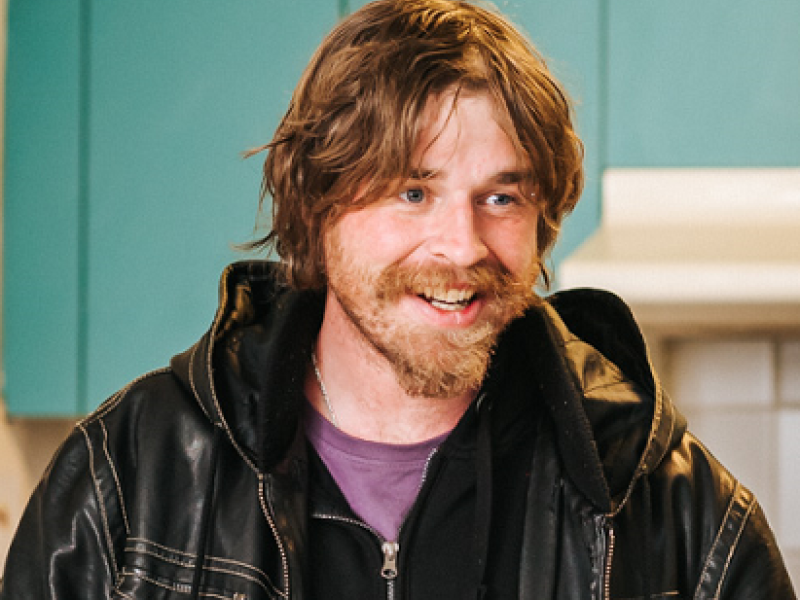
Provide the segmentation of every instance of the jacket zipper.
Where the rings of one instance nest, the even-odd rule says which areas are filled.
[[[222,415],[222,411],[213,384],[211,390],[211,396],[219,418],[219,423],[227,434],[235,450],[248,466],[256,473],[258,480],[258,496],[261,509],[267,521],[277,545],[280,556],[285,586],[283,598],[290,599],[290,587],[288,557],[282,540],[266,501],[264,487],[264,475],[243,451],[236,442],[227,422]],[[199,393],[195,390],[195,380],[192,374],[192,366],[194,362],[194,352],[190,360],[190,378],[194,394],[201,409],[214,424],[214,420],[207,412],[201,401]],[[211,367],[211,356],[214,342],[210,342],[205,360],[206,372],[209,381],[213,381],[213,371]],[[216,315],[211,327],[211,340],[216,339],[217,331],[221,320],[219,315]]]
[[[359,527],[371,533],[380,542],[383,559],[380,575],[386,582],[386,594],[387,600],[395,600],[396,594],[395,583],[399,573],[397,564],[400,548],[399,542],[386,540],[377,530],[360,520],[342,516],[319,513],[315,513],[311,517],[322,519],[341,522]],[[434,448],[429,454],[425,462],[419,486],[417,490],[417,496],[427,480],[430,464],[438,449]],[[399,540],[403,525],[397,531],[397,539]]]
[[[611,600],[611,595],[610,591],[611,583],[611,572],[615,549],[615,531],[612,523],[606,520],[604,527],[608,537],[603,579],[604,600]]]
[[[324,520],[335,521],[356,526],[372,534],[380,543],[382,558],[382,563],[379,575],[386,581],[387,591],[387,600],[394,600],[395,596],[395,581],[398,575],[397,561],[399,553],[400,547],[398,542],[386,540],[378,531],[362,521],[353,518],[335,515],[320,513],[313,513],[312,517]]]
[[[387,600],[394,600],[395,594],[395,588],[394,583],[398,573],[397,568],[397,557],[399,550],[399,543],[386,541],[382,545],[382,550],[384,557],[383,566],[381,570],[381,575],[386,579],[387,591]]]
[[[288,560],[285,548],[273,518],[266,501],[264,488],[265,484],[263,474],[258,473],[258,492],[259,502],[263,513],[269,525],[275,539],[280,556],[285,585],[284,596],[286,599],[290,599],[290,586]]]

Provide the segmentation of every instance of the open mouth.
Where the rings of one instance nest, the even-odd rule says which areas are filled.
[[[464,310],[477,296],[474,290],[462,289],[436,289],[428,287],[422,290],[417,290],[415,293],[434,307],[441,310],[450,311],[457,311]]]

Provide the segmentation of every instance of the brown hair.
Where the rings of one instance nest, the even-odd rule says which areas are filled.
[[[459,0],[377,0],[347,17],[327,36],[311,60],[297,86],[288,109],[270,143],[249,153],[269,150],[264,165],[261,202],[270,195],[273,202],[272,228],[268,235],[250,245],[254,248],[274,247],[283,262],[287,284],[299,289],[322,288],[326,281],[321,239],[328,226],[346,211],[370,203],[409,176],[422,112],[429,97],[453,87],[487,91],[494,99],[510,139],[531,170],[541,215],[537,235],[540,262],[554,243],[562,219],[576,204],[583,185],[583,147],[572,127],[570,102],[533,45],[498,12]]]

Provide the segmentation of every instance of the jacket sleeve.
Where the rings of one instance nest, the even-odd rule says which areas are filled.
[[[105,500],[101,501],[103,490],[94,470],[94,456],[96,452],[89,440],[89,435],[83,425],[79,425],[58,451],[27,505],[10,548],[5,567],[5,575],[0,584],[0,600],[30,599],[34,600],[78,598],[89,600],[110,597],[116,575],[113,539],[116,519],[110,519]]]
[[[706,597],[732,600],[736,599],[791,600],[797,598],[773,534],[758,502],[750,495],[750,503],[744,506],[746,509],[739,533],[726,562],[719,561],[714,567],[722,570],[718,595]],[[731,531],[737,529],[732,526]]]
[[[796,599],[788,573],[771,528],[754,494],[738,481],[708,453],[703,446],[692,441],[688,444],[694,451],[695,472],[705,473],[701,483],[696,482],[692,509],[702,514],[704,523],[715,523],[715,528],[709,531],[709,541],[699,566],[699,576],[693,597],[697,600],[791,600]]]
[[[697,600],[795,600],[796,596],[774,535],[754,494],[743,485],[690,433],[685,433],[666,455],[657,468],[638,486],[617,518],[616,541],[612,590],[619,597],[646,597],[647,592]]]

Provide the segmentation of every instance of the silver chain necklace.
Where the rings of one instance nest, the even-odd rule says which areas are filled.
[[[315,353],[312,352],[311,356],[314,372],[318,383],[327,409],[330,417],[331,422],[337,429],[339,428],[337,416],[333,409],[331,402],[321,376]]]

